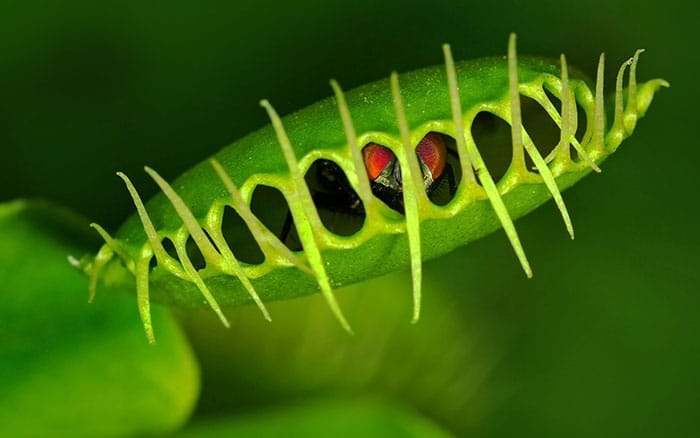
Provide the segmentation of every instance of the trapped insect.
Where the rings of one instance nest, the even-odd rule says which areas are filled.
[[[446,64],[398,75],[344,93],[336,81],[330,81],[335,95],[281,119],[268,101],[260,101],[272,124],[230,145],[168,184],[153,168],[144,168],[162,191],[145,205],[127,175],[119,172],[138,211],[112,236],[99,225],[92,224],[106,242],[95,256],[71,261],[90,276],[90,300],[100,280],[106,286],[136,282],[138,306],[149,342],[156,342],[150,317],[150,299],[183,306],[210,306],[228,327],[222,307],[254,301],[266,319],[271,319],[263,302],[320,291],[345,330],[352,331],[333,295],[333,288],[410,266],[413,282],[414,322],[420,317],[422,260],[439,256],[502,227],[528,277],[533,274],[512,221],[553,198],[571,238],[574,230],[560,192],[593,170],[633,132],[638,119],[645,114],[657,89],[668,84],[659,78],[637,85],[636,70],[641,49],[621,65],[617,75],[612,122],[607,130],[603,91],[604,58],[601,54],[593,89],[580,77],[570,76],[564,56],[557,62],[536,58],[517,59],[514,34],[510,36],[507,56],[454,63],[449,46],[442,46]],[[492,176],[473,133],[475,118],[485,112],[510,124],[512,155],[505,174]],[[559,128],[559,141],[548,154],[540,153],[521,117],[522,96],[535,101]],[[579,116],[585,121],[585,133],[576,138]],[[264,196],[283,198],[281,209]],[[626,68],[630,68],[626,90],[623,86]],[[226,219],[234,210],[235,226]],[[550,95],[561,102],[558,109]]]

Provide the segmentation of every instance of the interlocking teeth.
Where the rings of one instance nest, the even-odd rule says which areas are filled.
[[[290,212],[297,227],[298,234],[308,261],[313,271],[320,289],[326,300],[332,312],[341,325],[349,333],[353,332],[341,309],[334,295],[319,246],[316,240],[316,230],[320,230],[322,225],[307,185],[302,175],[289,138],[277,113],[267,100],[263,100],[259,103],[266,111],[270,119],[286,161],[294,184],[294,194],[288,198]]]
[[[596,81],[594,103],[594,123],[593,132],[589,149],[594,153],[600,155],[604,153],[605,149],[605,121],[604,98],[604,80],[605,58],[605,54],[601,53],[599,60],[596,76]]]
[[[398,75],[395,71],[390,77],[390,83],[397,120],[403,146],[403,160],[402,164],[403,174],[403,195],[405,212],[406,230],[408,238],[412,279],[413,301],[413,312],[412,323],[419,321],[422,296],[422,253],[420,231],[420,208],[421,204],[425,205],[428,201],[423,186],[420,168],[410,139],[410,133],[398,80]]]
[[[636,70],[641,50],[637,50],[632,58],[624,62],[617,73],[612,127],[605,133],[604,84],[605,54],[600,55],[596,76],[595,93],[592,99],[593,113],[587,120],[592,124],[580,142],[576,137],[578,119],[577,94],[581,86],[570,80],[565,56],[561,55],[561,78],[552,79],[561,99],[561,111],[557,111],[541,86],[531,93],[561,130],[559,140],[550,154],[543,158],[523,125],[519,93],[528,93],[526,84],[519,84],[515,34],[510,34],[507,53],[508,91],[506,104],[493,112],[511,125],[512,160],[508,171],[517,181],[542,182],[550,193],[573,240],[574,234],[572,223],[554,175],[581,165],[570,158],[572,146],[581,160],[594,171],[601,172],[596,161],[613,152],[634,129],[638,119],[646,111],[657,88],[669,84],[659,79],[637,86]],[[238,279],[267,320],[271,318],[264,304],[220,230],[210,220],[203,227],[177,192],[153,168],[144,168],[169,200],[183,224],[173,241],[177,257],[168,254],[136,188],[125,174],[118,172],[134,203],[147,239],[137,256],[129,257],[121,243],[96,224],[90,224],[106,242],[91,263],[70,259],[72,264],[89,272],[89,301],[93,300],[101,271],[116,255],[136,277],[137,302],[147,339],[155,344],[150,308],[149,283],[150,264],[155,256],[158,265],[177,277],[194,284],[225,326],[229,323],[217,301],[188,255],[186,243],[190,236],[206,260],[206,265]],[[232,198],[228,201],[244,221],[265,256],[294,266],[314,277],[333,314],[346,331],[353,333],[334,295],[317,233],[323,226],[291,143],[280,118],[268,101],[264,100],[259,103],[267,111],[289,171],[293,188],[284,193],[304,251],[303,257],[294,253],[256,217],[220,163],[213,159],[209,161]],[[445,44],[443,50],[452,118],[456,134],[456,147],[462,172],[461,193],[479,191],[485,195],[505,232],[527,277],[532,277],[532,270],[501,192],[485,163],[474,140],[470,126],[466,127],[459,91],[458,77],[450,46]],[[413,323],[420,318],[422,286],[421,214],[430,209],[430,202],[423,188],[421,169],[413,147],[398,75],[395,71],[390,77],[391,92],[402,147],[395,151],[403,172],[403,198],[405,210],[405,229],[408,241],[413,295]],[[331,83],[355,172],[349,178],[365,208],[367,220],[379,216],[380,206],[372,192],[353,120],[341,87],[334,79]],[[626,103],[623,88],[625,70],[630,67]],[[538,177],[526,169],[526,153],[531,158]]]

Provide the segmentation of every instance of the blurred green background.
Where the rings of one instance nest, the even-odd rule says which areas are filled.
[[[574,221],[577,239],[570,242],[551,203],[517,223],[536,276],[526,281],[502,232],[427,264],[424,320],[416,326],[409,325],[410,283],[405,274],[373,281],[338,294],[358,334],[350,339],[335,326],[318,296],[273,305],[271,326],[247,308],[228,310],[235,327],[226,333],[205,315],[181,313],[202,369],[202,392],[191,425],[255,415],[317,397],[379,397],[428,417],[453,434],[481,436],[697,436],[700,432],[700,360],[699,323],[697,205],[699,148],[694,104],[698,103],[695,4],[603,1],[552,2],[367,1],[227,2],[1,1],[0,19],[0,201],[38,197],[65,205],[112,230],[132,212],[131,201],[114,171],[128,173],[146,198],[156,192],[141,168],[146,163],[170,179],[227,144],[268,122],[256,102],[265,96],[283,115],[331,94],[328,78],[337,78],[345,89],[387,76],[392,69],[403,71],[442,62],[440,44],[449,41],[458,60],[505,53],[508,32],[518,32],[520,53],[554,57],[565,51],[569,62],[592,74],[600,51],[607,52],[609,85],[619,64],[638,48],[647,49],[639,64],[640,80],[665,77],[673,87],[661,92],[634,134],[603,167],[603,175],[592,175],[564,194]]]

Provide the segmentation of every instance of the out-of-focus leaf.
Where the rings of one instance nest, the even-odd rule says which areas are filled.
[[[243,437],[254,436],[258,438],[267,437],[323,437],[426,437],[437,438],[451,436],[430,421],[413,413],[379,401],[366,399],[345,401],[335,400],[318,401],[285,408],[280,408],[225,421],[203,423],[184,431],[179,437],[194,437],[203,438],[207,437],[238,436]]]
[[[212,311],[188,311],[182,319],[203,370],[203,387],[196,418],[224,415],[228,412],[255,412],[303,398],[344,394],[362,394],[389,400],[420,413],[457,435],[468,436],[513,393],[512,381],[498,371],[503,367],[502,358],[512,347],[512,335],[510,322],[495,319],[487,307],[477,299],[479,283],[468,283],[469,274],[476,269],[460,258],[464,266],[442,260],[426,263],[424,304],[427,310],[417,325],[410,324],[412,308],[410,274],[398,273],[345,287],[338,292],[338,297],[356,331],[354,337],[345,333],[328,310],[326,301],[319,295],[272,303],[269,308],[274,320],[270,323],[263,320],[254,306],[243,306],[230,311],[233,323],[230,330],[223,329]],[[516,271],[510,279],[513,284],[526,283],[521,272]],[[458,281],[452,280],[455,272],[460,272]],[[506,289],[500,291],[500,298],[508,295]]]
[[[153,316],[158,325],[159,344],[152,348],[146,341],[132,294],[114,293],[97,297],[96,304],[87,304],[87,278],[69,265],[66,258],[69,253],[81,253],[90,248],[85,225],[70,213],[45,204],[18,201],[0,205],[0,436],[93,436],[162,433],[178,427],[188,418],[199,392],[199,371],[191,351],[182,333],[165,308],[153,307]]]

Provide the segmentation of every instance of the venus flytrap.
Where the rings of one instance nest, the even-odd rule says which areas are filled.
[[[90,298],[101,280],[106,286],[136,282],[139,309],[149,341],[155,342],[149,307],[150,299],[181,306],[212,308],[226,326],[223,307],[255,302],[266,319],[271,319],[263,303],[321,291],[340,324],[350,333],[351,329],[331,289],[410,266],[413,281],[414,323],[420,316],[422,261],[439,256],[502,227],[528,277],[533,274],[513,222],[552,197],[572,238],[575,231],[560,192],[599,166],[633,130],[650,105],[655,92],[667,83],[660,78],[637,84],[636,69],[641,50],[620,67],[615,86],[615,110],[607,133],[603,97],[604,56],[600,58],[594,89],[568,69],[563,54],[559,62],[516,56],[515,36],[511,34],[507,58],[487,58],[454,64],[449,46],[443,46],[445,65],[422,69],[365,85],[344,93],[336,81],[330,82],[335,95],[281,119],[268,101],[261,102],[273,123],[226,147],[169,184],[153,168],[145,169],[163,191],[145,204],[126,175],[120,173],[138,211],[112,237],[97,224],[93,225],[106,242],[95,257],[86,257],[73,263],[90,275]],[[486,165],[472,133],[473,122],[481,112],[491,113],[511,125],[512,160],[505,174],[496,180]],[[543,157],[522,120],[520,95],[536,100],[560,129],[559,141],[551,152]],[[256,208],[255,195],[263,185],[281,193],[287,205],[266,206],[287,217],[283,226],[265,219]],[[224,209],[233,208],[255,240],[236,245],[225,235]],[[352,233],[342,232],[342,225],[324,220],[326,211],[361,223]],[[258,247],[265,259],[259,263],[245,262],[246,246]],[[586,130],[580,140],[575,137],[579,107],[585,112]],[[429,138],[449,144],[446,155],[440,147],[416,149]],[[380,152],[380,163],[367,152],[370,145]],[[544,90],[561,100],[559,112]],[[623,87],[626,67],[630,67],[626,95]],[[527,169],[526,156],[532,160],[535,168]],[[368,178],[368,169],[381,171]],[[295,247],[292,227],[300,244]]]

